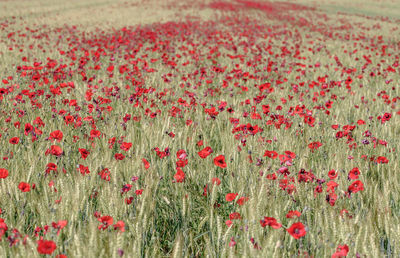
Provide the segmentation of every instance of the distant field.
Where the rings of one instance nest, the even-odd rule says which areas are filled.
[[[374,257],[400,257],[400,155],[400,95],[400,2],[387,0],[375,1],[316,1],[210,0],[196,1],[60,0],[48,1],[2,1],[0,7],[0,257]]]

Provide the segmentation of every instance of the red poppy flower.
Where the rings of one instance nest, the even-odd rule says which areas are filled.
[[[112,149],[114,144],[115,144],[116,141],[116,137],[113,137],[108,140],[109,148]]]
[[[30,185],[28,183],[24,182],[20,182],[18,186],[19,189],[23,192],[29,192],[30,190]]]
[[[25,125],[24,134],[27,135],[33,131],[34,129],[34,128],[30,123],[26,123]]]
[[[237,244],[236,243],[233,237],[232,237],[229,243],[229,247],[233,247]]]
[[[87,149],[85,149],[79,148],[79,151],[81,155],[81,158],[85,160],[90,153]]]
[[[59,142],[61,141],[63,137],[63,133],[59,130],[57,130],[52,132],[51,131],[49,139],[52,140],[57,140],[55,141]]]
[[[328,173],[328,177],[332,180],[336,178],[338,175],[338,173],[334,170],[330,170]]]
[[[346,245],[339,245],[336,250],[336,252],[330,257],[335,258],[339,258],[346,257],[349,251],[349,247]]]
[[[10,139],[9,142],[10,144],[14,144],[14,145],[19,143],[19,139],[20,141],[19,137],[14,137]]]
[[[41,254],[47,254],[51,255],[54,251],[56,248],[56,243],[50,240],[39,240],[38,243],[37,251]]]
[[[214,158],[214,164],[219,167],[224,168],[228,167],[227,166],[227,164],[225,162],[225,157],[222,155],[220,155]]]
[[[9,173],[10,172],[6,169],[2,168],[0,168],[0,179],[4,179],[8,177]]]
[[[264,219],[260,220],[260,223],[262,227],[266,227],[267,225],[273,227],[271,228],[277,229],[281,227],[283,225],[279,223],[278,223],[276,219],[272,217],[264,217]]]
[[[63,229],[68,223],[68,221],[66,220],[61,220],[56,223],[54,222],[53,221],[52,226],[55,229],[57,229],[57,234],[58,236],[62,228]]]
[[[114,156],[115,159],[118,160],[122,160],[126,157],[124,155],[120,153],[116,153]]]
[[[100,175],[101,179],[108,181],[110,181],[111,177],[111,173],[108,168],[105,168],[103,169],[97,174]]]
[[[121,195],[128,192],[132,189],[132,185],[130,184],[127,184],[123,185],[123,186],[121,190]]]
[[[134,198],[132,197],[128,197],[130,198],[125,198],[125,204],[129,205],[130,204],[131,204]]]
[[[308,146],[311,150],[312,152],[322,146],[322,143],[320,142],[313,142],[309,144],[308,145]]]
[[[281,164],[283,164],[287,162],[291,162],[291,160],[288,156],[281,154],[279,155],[280,163]]]
[[[178,182],[180,183],[184,181],[185,177],[185,173],[183,172],[181,168],[178,167],[177,170],[176,174],[174,175],[174,179]]]
[[[74,117],[70,115],[68,115],[64,117],[64,120],[67,125],[71,124],[72,122],[73,124],[74,118]]]
[[[0,242],[2,238],[2,237],[8,229],[8,227],[6,223],[4,223],[4,219],[0,218]]]
[[[233,201],[236,197],[238,194],[239,193],[230,193],[226,194],[226,201],[229,202]]]
[[[188,160],[186,159],[182,160],[178,160],[176,163],[176,167],[181,167],[181,168],[185,167],[188,163]]]
[[[207,196],[208,192],[208,185],[207,183],[203,189],[203,196]]]
[[[292,210],[290,211],[286,214],[286,218],[292,218],[296,216],[296,217],[300,217],[301,215],[302,214],[298,211],[296,210]]]
[[[221,184],[221,180],[218,178],[212,178],[211,182],[214,184],[219,185]]]
[[[125,230],[125,223],[123,221],[119,221],[113,225],[114,229],[117,230],[117,228],[120,232],[124,232]]]
[[[102,223],[102,224],[98,226],[98,229],[103,230],[107,229],[112,223],[113,225],[113,217],[109,216],[103,216],[99,218],[98,217],[98,221]]]
[[[285,151],[284,153],[287,158],[291,160],[295,159],[296,158],[296,154],[294,152],[290,151]]]
[[[305,236],[307,232],[306,231],[305,226],[300,222],[299,222],[292,224],[292,226],[291,227],[287,229],[287,231],[290,235],[296,239],[298,239]]]
[[[50,148],[50,153],[55,156],[57,156],[57,157],[62,155],[63,153],[62,149],[60,149],[62,148],[56,145],[52,145]]]
[[[246,202],[250,199],[247,197],[243,197],[239,198],[236,202],[239,206],[240,204],[240,206],[245,204],[245,202]]]
[[[364,190],[364,186],[362,182],[359,180],[355,181],[348,187],[348,191],[351,195],[351,193],[355,193],[359,191],[363,191]]]
[[[311,116],[305,116],[304,118],[304,122],[309,125],[309,126],[314,127],[315,118]]]
[[[176,154],[177,158],[178,159],[182,160],[186,159],[187,155],[186,151],[182,149],[180,150],[178,150]]]
[[[387,158],[383,156],[379,156],[378,158],[377,156],[376,162],[379,164],[385,164],[389,162],[389,160]]]
[[[272,180],[276,180],[277,178],[277,177],[276,173],[270,173],[272,174],[268,174],[266,177],[267,179]]]
[[[329,206],[334,206],[336,201],[338,197],[336,193],[333,191],[329,193],[330,194],[326,196],[326,201],[331,205]]]
[[[46,173],[50,173],[52,171],[57,171],[57,165],[54,163],[48,163],[46,166]]]
[[[124,142],[123,142],[120,147],[120,149],[126,151],[130,151],[128,150],[132,147],[132,143]]]
[[[112,73],[114,69],[114,66],[112,65],[110,65],[107,69],[108,72]]]
[[[270,151],[266,150],[264,154],[264,157],[266,157],[266,156],[273,159],[277,158],[278,154],[278,153],[274,151]]]
[[[146,170],[150,168],[150,164],[147,160],[143,158],[142,161]]]
[[[360,174],[360,172],[359,168],[356,167],[354,168],[350,171],[348,175],[348,179],[351,180],[358,179]]]
[[[234,212],[230,214],[229,217],[230,220],[241,219],[241,217],[240,213],[236,212]]]
[[[327,192],[332,192],[330,191],[334,192],[335,190],[335,188],[339,185],[334,181],[329,181],[327,184]]]
[[[378,116],[377,118],[379,121],[380,119],[382,124],[390,120],[392,116],[390,113],[386,113],[382,116]]]
[[[90,132],[90,138],[99,138],[101,136],[101,132],[98,130],[92,129]]]
[[[84,166],[80,164],[78,168],[78,171],[83,175],[88,174],[90,173],[89,168]]]
[[[202,159],[204,159],[212,153],[213,151],[210,146],[208,146],[206,147],[200,151],[199,150],[198,154]]]
[[[15,128],[19,129],[20,127],[20,122],[18,121],[14,123]]]
[[[277,172],[285,176],[288,176],[290,173],[289,169],[286,167],[282,167],[278,169]]]
[[[135,190],[135,194],[138,195],[142,195],[143,191],[143,189],[137,189],[139,190]]]

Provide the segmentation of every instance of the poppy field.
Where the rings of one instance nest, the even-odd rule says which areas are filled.
[[[359,257],[398,257],[400,253],[400,60],[400,3],[390,0],[344,1],[189,0],[185,1],[125,0],[18,1],[0,1],[0,257]]]

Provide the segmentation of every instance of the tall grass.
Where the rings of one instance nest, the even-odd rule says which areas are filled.
[[[396,33],[400,21],[375,18],[377,4],[383,9],[396,3],[367,3],[362,11],[346,8],[342,3],[320,2],[315,10],[283,10],[278,2],[273,13],[262,5],[250,6],[232,1],[223,6],[210,6],[211,1],[160,4],[169,9],[162,11],[156,1],[6,1],[0,3],[3,27],[0,44],[1,78],[7,80],[0,87],[10,89],[0,102],[0,167],[9,170],[9,177],[0,180],[0,216],[8,226],[0,243],[0,254],[5,257],[39,256],[38,239],[53,240],[57,247],[52,255],[64,254],[70,257],[206,257],[309,257],[327,257],[335,253],[339,245],[348,245],[350,257],[397,257],[400,253],[399,157],[399,67],[393,73],[385,70],[399,59],[399,45]],[[48,71],[49,83],[33,80],[32,75],[23,76],[18,66],[46,65],[51,58],[66,66],[60,69],[45,67],[40,72]],[[327,203],[328,170],[338,171],[335,205]],[[365,190],[348,195],[349,173],[356,166]],[[241,138],[234,136],[232,118],[239,119],[239,124],[257,126],[262,130],[254,135],[243,132]],[[176,182],[177,152],[185,149],[188,164],[182,168],[185,175],[183,182]],[[297,155],[289,165],[265,156],[266,149],[282,154],[289,150]],[[308,231],[304,237],[295,240],[286,230],[295,222],[302,222]],[[300,115],[289,115],[297,105],[304,106],[316,120],[311,127]],[[293,191],[283,190],[283,175],[277,172],[283,165],[288,167]],[[33,97],[42,107],[35,107],[22,90],[43,90],[43,95]],[[260,226],[264,217],[273,217],[283,226],[277,229]],[[350,141],[335,136],[347,125],[355,125]],[[27,122],[43,132],[32,142],[33,133],[23,134]],[[53,94],[49,87],[74,82],[74,88],[62,88],[60,96]],[[99,218],[107,215],[113,217],[113,224],[101,231]],[[282,115],[291,125],[274,125],[272,114]],[[299,181],[301,168],[316,177],[310,182]],[[225,156],[227,168],[217,167],[212,160],[219,155]],[[45,154],[53,144],[62,148],[63,156]],[[49,134],[60,129],[64,135],[60,142],[49,139]],[[200,158],[198,152],[208,145],[214,151],[205,159]],[[261,92],[258,85],[272,82],[273,93]],[[21,181],[29,183],[32,190],[23,193],[18,187]],[[68,224],[59,231],[51,225],[65,219]],[[169,148],[169,155],[161,159],[155,150]],[[98,174],[106,168],[111,172],[109,181]],[[119,148],[123,142],[134,144],[127,152]],[[225,200],[228,193],[239,194],[232,203]],[[301,217],[287,218],[286,213],[298,210]],[[393,115],[388,122],[376,119],[386,113]],[[204,111],[213,106],[220,114],[213,116]],[[45,172],[49,163],[57,164],[57,171]],[[323,145],[314,151],[307,146],[315,141]],[[90,151],[86,159],[81,158],[79,147]],[[124,232],[113,227],[119,221],[125,222]],[[74,115],[74,122],[66,126],[65,115]],[[270,114],[264,115],[260,105],[270,105]],[[380,155],[390,160],[387,164],[375,162]],[[254,105],[262,119],[252,119]],[[91,172],[83,175],[78,169],[81,164]],[[14,145],[9,142],[12,137],[20,137],[20,142]],[[86,97],[90,88],[97,103]],[[254,97],[265,95],[259,104],[254,104]],[[100,130],[100,137],[91,137],[92,130]],[[349,75],[352,79],[351,89],[345,87]],[[241,196],[247,198],[243,205],[236,203]],[[126,156],[123,160],[115,159],[117,152]],[[122,193],[127,183],[132,186],[130,191]],[[111,99],[110,103],[100,104],[101,98]],[[275,181],[266,177],[273,173],[278,175]],[[213,178],[220,178],[221,185],[213,184]],[[314,193],[317,186],[322,185],[322,193]],[[76,125],[77,117],[82,117],[82,126]],[[33,122],[38,116],[45,126]],[[149,161],[150,167],[146,169],[142,159]],[[108,141],[113,137],[117,137],[112,147]],[[302,1],[306,6],[316,6],[309,1]],[[126,114],[131,115],[130,121],[123,122]],[[218,110],[222,100],[228,105]],[[365,56],[372,63],[365,67]],[[331,99],[332,109],[324,106]],[[182,110],[173,115],[173,107]],[[179,104],[180,97],[189,105]],[[393,7],[390,15],[399,14]],[[113,73],[106,69],[114,64]],[[73,104],[68,100],[76,100],[78,108]],[[127,72],[119,71],[124,64]],[[382,55],[382,45],[388,46]],[[348,146],[357,142],[357,148]],[[137,99],[142,106],[135,106]],[[365,136],[368,129],[372,136]]]

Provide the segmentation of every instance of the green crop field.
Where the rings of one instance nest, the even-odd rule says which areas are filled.
[[[0,257],[349,257],[400,257],[400,243],[400,2],[392,0],[368,1],[323,0],[319,1],[211,0],[194,1],[62,0],[2,0],[0,8]]]

